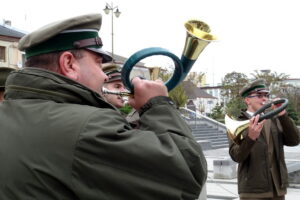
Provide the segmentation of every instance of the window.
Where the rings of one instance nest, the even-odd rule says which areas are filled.
[[[18,67],[21,68],[25,66],[26,56],[25,58],[25,53],[22,52],[22,61],[21,66]]]
[[[6,47],[2,46],[0,46],[0,62],[5,62],[5,53]]]

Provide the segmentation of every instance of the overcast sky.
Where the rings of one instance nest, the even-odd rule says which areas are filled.
[[[104,14],[103,9],[106,3],[113,4],[119,8],[121,14],[119,18],[114,18],[114,53],[127,57],[139,50],[150,47],[164,47],[180,57],[183,49],[186,35],[184,24],[188,19],[197,19],[205,22],[211,27],[211,33],[218,37],[218,41],[208,45],[194,65],[191,71],[196,71],[206,73],[208,83],[213,84],[220,83],[225,74],[235,71],[247,74],[252,73],[256,70],[263,70],[268,69],[273,72],[289,74],[291,78],[300,78],[300,38],[300,27],[298,22],[300,19],[299,4],[297,0],[198,0],[117,0],[113,1],[91,0],[78,1],[64,0],[38,1],[34,0],[1,0],[0,19],[11,20],[14,27],[30,32],[50,22],[83,14],[99,12],[103,15],[102,25],[99,36],[103,39],[105,49],[111,52],[111,15]]]

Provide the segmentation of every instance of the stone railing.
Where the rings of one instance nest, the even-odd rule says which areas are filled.
[[[180,107],[179,110],[182,115],[185,119],[191,123],[197,124],[200,123],[205,123],[205,121],[210,125],[220,130],[226,131],[226,127],[225,124],[219,122],[213,119],[201,114],[197,113],[194,111],[186,108]],[[200,119],[201,121],[198,120]]]

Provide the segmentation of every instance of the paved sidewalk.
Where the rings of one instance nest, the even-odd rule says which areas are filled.
[[[208,166],[208,177],[206,186],[207,196],[209,200],[218,199],[238,199],[237,186],[237,179],[213,179],[213,161],[217,159],[224,159],[226,158],[231,159],[228,153],[228,148],[221,148],[223,149],[209,150],[204,151],[206,158]],[[285,153],[285,158],[287,163],[300,163],[300,145],[294,147],[284,147]],[[300,199],[300,184],[291,184],[287,191],[286,200],[296,200]]]

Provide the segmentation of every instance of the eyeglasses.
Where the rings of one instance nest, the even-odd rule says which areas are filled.
[[[248,98],[251,98],[255,97],[260,98],[260,99],[264,97],[269,98],[270,95],[268,94],[258,94],[256,95],[248,96]]]

